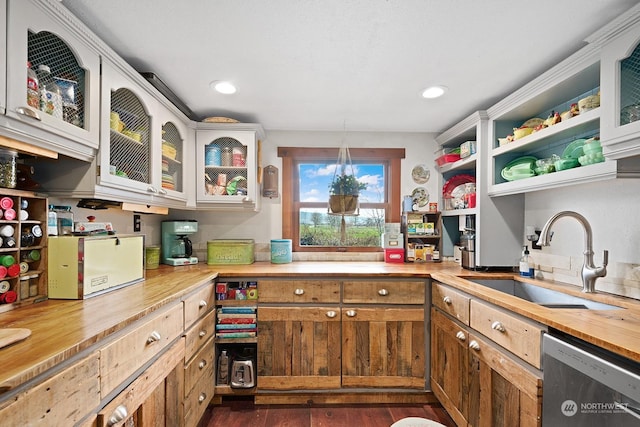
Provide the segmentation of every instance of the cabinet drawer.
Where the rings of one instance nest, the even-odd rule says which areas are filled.
[[[184,391],[185,397],[188,397],[191,392],[202,376],[206,376],[210,381],[214,382],[214,348],[213,339],[206,340],[206,342],[192,360],[186,363],[185,369],[184,384],[185,384]]]
[[[187,361],[191,359],[191,358],[208,339],[214,336],[215,324],[215,311],[211,311],[202,319],[194,324],[186,333],[186,349],[185,360]]]
[[[213,364],[211,364],[209,370],[202,375],[184,401],[184,410],[185,426],[189,427],[197,425],[213,396],[214,390]]]
[[[13,403],[0,411],[0,424],[8,426],[37,425],[62,426],[69,426],[73,425],[98,406],[100,401],[99,364],[98,353],[95,353],[74,364],[41,383],[12,398]]]
[[[210,309],[214,307],[215,301],[215,287],[213,283],[211,283],[184,299],[184,329],[188,329],[194,322],[202,316]]]
[[[432,304],[436,307],[450,315],[466,325],[469,325],[470,298],[464,294],[447,286],[434,282],[432,285]]]
[[[182,304],[176,304],[161,313],[149,315],[149,319],[145,318],[141,320],[139,325],[135,324],[126,334],[103,348],[100,353],[101,392],[104,397],[143,365],[159,353],[169,344],[183,332],[183,313]]]
[[[104,427],[116,425],[128,425],[127,421],[134,417],[136,413],[154,411],[165,413],[164,408],[153,407],[153,403],[151,408],[143,408],[147,400],[159,387],[164,387],[164,380],[176,366],[182,366],[184,354],[184,342],[181,340],[165,352],[150,366],[101,410],[97,417],[97,427]],[[164,419],[164,417],[157,415],[158,419]]]
[[[425,304],[425,281],[343,281],[343,303],[367,303],[390,304]]]
[[[261,280],[258,285],[259,287],[259,303],[338,303],[340,300],[340,283],[337,281],[297,280]]]
[[[538,369],[541,367],[541,344],[542,334],[547,330],[544,326],[520,317],[483,302],[472,300],[470,307],[470,326],[479,332],[513,353]]]

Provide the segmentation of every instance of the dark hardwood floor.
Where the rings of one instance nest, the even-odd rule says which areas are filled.
[[[377,405],[254,405],[252,400],[235,399],[233,400],[223,400],[223,404],[210,407],[200,425],[208,427],[354,427],[388,427],[396,421],[406,417],[421,417],[436,421],[448,427],[455,427],[454,423],[442,407],[436,404],[432,405],[389,405],[385,404]]]

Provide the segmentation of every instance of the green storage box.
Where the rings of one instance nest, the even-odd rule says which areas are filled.
[[[226,264],[250,264],[254,263],[254,239],[220,240],[212,240],[207,242],[207,265]]]

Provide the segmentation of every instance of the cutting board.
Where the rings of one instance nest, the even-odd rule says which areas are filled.
[[[0,330],[0,349],[11,344],[25,339],[31,335],[31,330],[23,328],[5,328]]]

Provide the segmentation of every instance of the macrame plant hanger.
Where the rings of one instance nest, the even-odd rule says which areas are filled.
[[[347,194],[334,193],[330,198],[328,209],[328,215],[341,216],[340,237],[340,245],[346,245],[346,223],[345,216],[359,216],[359,207],[357,182],[349,150],[344,141],[339,150],[338,156],[332,182],[335,183],[340,179],[350,181],[356,184],[356,192]],[[343,196],[341,197],[333,197],[336,196]]]

